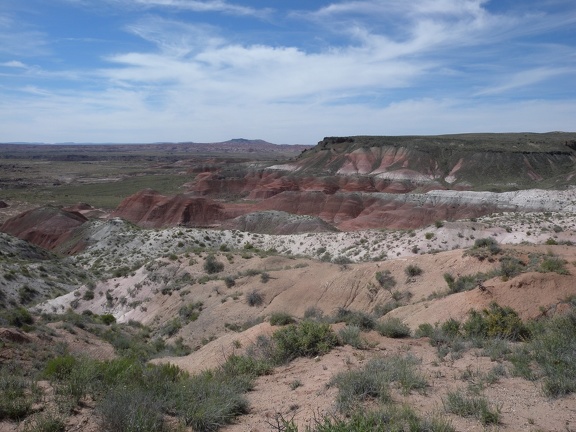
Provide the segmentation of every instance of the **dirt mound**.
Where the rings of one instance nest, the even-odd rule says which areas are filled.
[[[47,249],[53,249],[65,241],[72,235],[73,231],[86,222],[87,218],[76,212],[65,211],[63,209],[51,206],[45,206],[27,211],[6,221],[0,228],[1,231]]]
[[[155,191],[148,189],[139,192],[124,199],[113,213],[112,217],[120,217],[145,228],[157,228],[169,226],[205,226],[212,225],[217,221],[227,218],[223,206],[209,199],[196,197],[190,197],[185,195],[165,196]]]
[[[223,228],[230,229],[236,229],[256,233],[276,235],[281,235],[305,233],[318,232],[333,232],[337,231],[335,228],[317,217],[296,215],[281,211],[270,210],[270,211],[255,212],[240,216],[223,224]]]

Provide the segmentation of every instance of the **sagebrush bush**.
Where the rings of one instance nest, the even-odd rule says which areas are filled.
[[[413,390],[423,390],[427,385],[426,379],[419,372],[416,366],[421,363],[416,357],[409,355],[405,356],[395,355],[388,357],[371,359],[362,369],[338,373],[331,381],[331,384],[336,386],[339,391],[337,398],[337,408],[344,414],[350,414],[359,407],[360,403],[368,399],[376,399],[382,402],[390,401],[390,383],[396,383],[406,395]]]
[[[33,404],[40,400],[41,393],[35,381],[21,375],[19,371],[13,370],[9,370],[4,367],[0,367],[0,421],[5,420],[17,421],[21,420],[31,413]]]
[[[565,264],[566,264],[565,260],[558,257],[552,256],[546,256],[540,264],[539,271],[544,272],[554,272],[559,274],[566,275],[570,274],[566,268]]]
[[[278,330],[271,336],[275,344],[275,350],[274,355],[276,362],[286,362],[298,357],[311,357],[324,354],[328,352],[335,346],[339,344],[338,338],[327,323],[320,323],[308,320],[304,320],[298,324],[292,324]]]
[[[493,408],[485,397],[479,396],[467,396],[461,391],[452,391],[447,393],[446,398],[443,400],[446,411],[465,417],[476,417],[483,425],[498,424],[500,421],[500,412],[497,408]]]
[[[370,330],[375,328],[376,324],[376,320],[370,315],[364,312],[360,311],[353,311],[340,307],[337,312],[334,318],[334,322],[344,322],[349,325],[353,325],[357,326],[363,330]]]
[[[262,294],[255,290],[252,291],[246,294],[246,301],[248,305],[253,307],[256,306],[260,306],[263,302],[264,298]]]
[[[376,281],[378,282],[381,287],[387,290],[391,290],[395,285],[396,287],[396,281],[389,270],[387,270],[380,272],[376,272],[375,277]]]
[[[224,270],[224,264],[216,260],[215,255],[211,254],[206,257],[203,267],[207,274],[213,274],[218,273]]]
[[[409,327],[405,324],[398,318],[393,318],[385,319],[385,320],[377,324],[376,329],[381,335],[392,338],[402,338],[409,337],[411,333]]]
[[[423,271],[419,266],[410,264],[405,269],[405,274],[409,277],[415,277],[420,275],[424,272]]]
[[[269,320],[271,325],[278,326],[282,326],[290,324],[294,324],[295,320],[290,314],[283,312],[275,312],[270,315],[270,319]]]
[[[502,307],[495,303],[491,303],[488,309],[485,309],[481,312],[472,310],[463,326],[463,332],[469,338],[497,338],[515,341],[523,340],[529,338],[529,331],[515,311],[509,307]]]
[[[576,363],[573,356],[576,351],[576,313],[573,309],[569,314],[551,319],[535,331],[534,339],[528,345],[533,358],[537,363],[543,376],[543,389],[546,394],[553,397],[558,397],[576,392]]]
[[[347,325],[339,330],[338,334],[342,343],[342,344],[351,346],[358,349],[363,349],[366,345],[365,341],[361,337],[361,328],[355,325]]]

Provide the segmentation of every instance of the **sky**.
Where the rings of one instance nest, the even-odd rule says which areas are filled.
[[[127,143],[170,142],[218,142],[234,138],[261,139],[280,144],[314,144],[326,136],[374,135],[420,135],[483,132],[527,132],[576,131],[576,1],[570,0],[161,0],[0,0],[0,142],[104,142]]]

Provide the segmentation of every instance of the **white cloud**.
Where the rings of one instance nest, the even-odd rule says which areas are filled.
[[[114,0],[131,3],[138,5],[150,7],[158,7],[171,8],[194,11],[197,12],[219,12],[237,15],[255,16],[264,17],[270,12],[270,9],[257,9],[228,2],[221,0],[207,0],[203,1],[195,0]]]
[[[576,68],[561,68],[539,67],[539,68],[524,70],[514,73],[510,76],[508,76],[495,85],[484,89],[476,93],[477,96],[482,96],[498,94],[509,92],[513,90],[539,83],[562,75],[572,75],[576,76]]]
[[[13,60],[12,61],[8,61],[6,62],[0,63],[0,66],[8,67],[13,68],[27,68],[27,66],[23,63],[19,61]]]

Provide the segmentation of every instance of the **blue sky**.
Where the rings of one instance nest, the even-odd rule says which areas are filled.
[[[170,141],[218,142],[233,138],[259,138],[278,143],[315,143],[325,136],[346,135],[399,135],[473,132],[576,131],[576,3],[572,0],[374,0],[336,1],[308,0],[0,0],[0,141],[70,142],[147,142]]]

